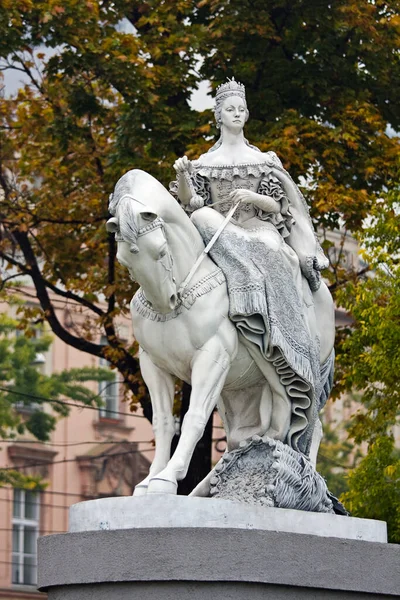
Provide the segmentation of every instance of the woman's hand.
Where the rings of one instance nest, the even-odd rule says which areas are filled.
[[[245,203],[252,203],[256,202],[259,196],[258,194],[250,190],[246,189],[239,188],[232,192],[231,191],[230,197],[234,203],[240,202]]]
[[[264,211],[268,213],[278,213],[280,210],[280,203],[275,201],[272,197],[259,194],[250,190],[241,188],[231,192],[230,197],[233,203],[241,202],[242,203],[251,203]]]
[[[173,166],[176,172],[179,173],[187,172],[191,172],[192,168],[191,162],[190,161],[187,156],[183,156],[183,157],[177,159],[174,164]]]
[[[175,170],[177,174],[177,180],[178,186],[177,191],[177,195],[179,199],[184,205],[188,205],[194,195],[194,190],[189,175],[192,170],[192,165],[190,161],[186,155],[182,157],[177,159],[173,165]]]

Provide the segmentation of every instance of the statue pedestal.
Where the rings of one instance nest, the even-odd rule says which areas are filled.
[[[399,546],[386,544],[386,525],[381,522],[326,514],[280,509],[245,506],[222,500],[156,495],[139,497],[111,498],[80,503],[71,508],[70,533],[42,537],[39,541],[39,589],[48,592],[49,600],[134,600],[185,599],[198,600],[212,597],[229,600],[302,598],[355,599],[389,598],[397,595],[400,588],[398,578]]]

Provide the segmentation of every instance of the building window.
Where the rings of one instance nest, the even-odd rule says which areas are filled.
[[[117,374],[116,373],[114,379],[110,381],[99,381],[99,394],[103,401],[103,405],[100,409],[100,417],[102,418],[119,419],[119,383]],[[99,361],[99,366],[105,368],[109,367],[110,363],[105,358],[101,357]],[[101,337],[101,344],[107,344],[107,337]]]
[[[12,556],[12,584],[36,585],[37,581],[37,540],[39,532],[39,495],[30,491],[15,489],[14,492],[13,511]]]

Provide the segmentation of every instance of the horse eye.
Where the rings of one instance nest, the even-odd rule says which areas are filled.
[[[144,220],[149,221],[154,221],[157,217],[157,215],[151,212],[142,212],[141,215],[142,216]]]

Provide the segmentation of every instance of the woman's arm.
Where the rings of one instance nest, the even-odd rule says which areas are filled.
[[[262,210],[267,213],[274,213],[276,214],[280,212],[281,206],[280,202],[269,196],[259,194],[250,190],[244,189],[237,189],[231,193],[231,198],[233,202],[253,203],[257,208]]]

